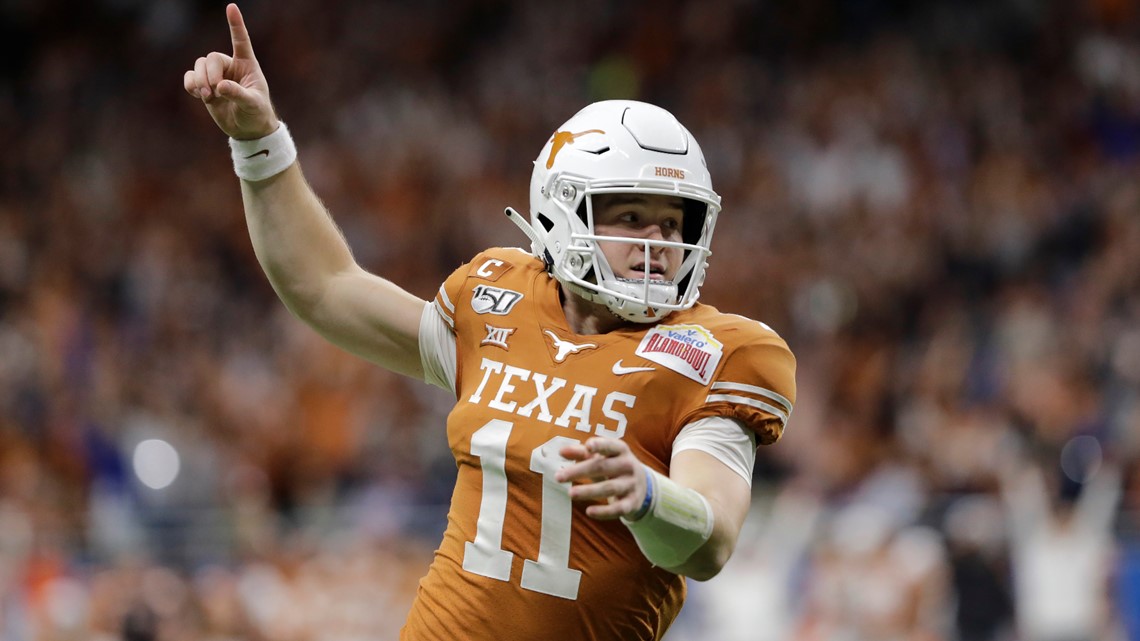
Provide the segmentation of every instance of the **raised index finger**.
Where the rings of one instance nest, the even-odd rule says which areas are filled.
[[[240,10],[236,4],[230,3],[226,9],[227,18],[230,30],[233,50],[233,57],[236,59],[254,59],[254,54],[250,38],[247,30]]]

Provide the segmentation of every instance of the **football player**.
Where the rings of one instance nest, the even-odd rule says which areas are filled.
[[[447,438],[459,470],[444,538],[420,587],[401,637],[407,641],[465,639],[660,639],[683,605],[686,576],[702,581],[715,575],[730,557],[750,502],[750,486],[756,446],[779,439],[795,402],[794,359],[784,341],[763,324],[698,303],[720,205],[697,141],[668,111],[642,102],[608,101],[589,105],[556,130],[538,154],[531,179],[529,220],[509,208],[507,214],[531,240],[529,250],[497,248],[484,251],[451,274],[430,303],[359,267],[338,229],[303,177],[288,130],[276,115],[240,11],[232,3],[226,9],[234,51],[203,56],[183,78],[186,91],[201,101],[230,142],[254,249],[273,287],[290,310],[334,343],[384,367],[450,390],[457,400],[447,422]]]

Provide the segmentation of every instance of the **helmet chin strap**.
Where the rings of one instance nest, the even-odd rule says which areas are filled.
[[[561,282],[562,286],[566,288],[573,294],[599,306],[615,318],[625,322],[639,322],[617,313],[609,304],[605,296],[576,284],[568,282]]]
[[[657,306],[663,304],[672,304],[676,301],[677,293],[676,284],[663,282],[659,283],[650,282],[646,293],[646,282],[639,280],[618,279],[609,281],[605,287],[622,294],[637,297],[641,297],[648,293],[647,298],[641,303],[649,314],[638,314],[631,318],[611,309],[615,313],[634,322],[645,323],[656,322],[669,313],[668,310],[661,311]],[[620,307],[629,303],[618,298],[616,304]]]
[[[622,320],[636,323],[655,323],[670,312],[658,310],[655,305],[666,301],[653,299],[660,298],[673,299],[675,287],[671,285],[666,286],[658,285],[654,286],[650,293],[656,293],[644,307],[649,313],[638,313],[624,314],[618,311],[629,302],[606,293],[592,290],[575,283],[562,281],[562,285],[572,293],[604,308],[616,317]],[[644,285],[632,282],[610,282],[610,287],[622,293],[634,296],[638,294]]]

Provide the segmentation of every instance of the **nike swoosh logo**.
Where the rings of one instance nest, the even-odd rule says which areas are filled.
[[[622,360],[619,359],[612,367],[612,371],[614,375],[622,375],[639,372],[651,371],[655,370],[655,367],[647,366],[639,366],[627,367],[622,365]]]
[[[264,149],[259,151],[245,157],[245,159],[251,159],[255,157],[264,154],[267,158],[271,152],[267,149]]]

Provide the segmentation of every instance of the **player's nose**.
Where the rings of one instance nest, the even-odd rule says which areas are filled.
[[[642,227],[639,234],[641,238],[648,240],[665,240],[665,231],[663,225],[658,223],[649,223]]]

